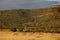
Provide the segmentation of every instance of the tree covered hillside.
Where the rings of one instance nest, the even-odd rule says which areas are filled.
[[[60,7],[56,7],[58,6],[49,8],[35,9],[22,9],[8,10],[1,10],[0,13],[0,29],[9,29],[13,30],[15,28],[19,30],[20,31],[31,31],[36,32],[37,31],[42,32],[40,31],[45,32],[60,32]]]

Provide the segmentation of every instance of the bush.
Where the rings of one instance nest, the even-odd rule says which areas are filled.
[[[16,32],[18,30],[16,28],[12,28],[11,30],[12,32]]]

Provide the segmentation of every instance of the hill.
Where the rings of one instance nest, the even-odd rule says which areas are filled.
[[[28,32],[26,31],[30,32],[28,31],[37,32],[60,32],[60,7],[59,6],[55,6],[55,7],[48,8],[36,9],[21,9],[7,10],[1,10],[0,13],[0,29],[10,29],[14,31],[15,29],[19,31],[24,31]]]

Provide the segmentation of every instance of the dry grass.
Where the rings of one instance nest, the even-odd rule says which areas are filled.
[[[60,34],[58,33],[46,33],[38,32],[34,33],[30,32],[31,33],[27,32],[14,32],[4,31],[0,31],[0,40],[60,40]]]

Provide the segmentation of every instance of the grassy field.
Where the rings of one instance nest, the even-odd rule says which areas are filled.
[[[58,33],[49,33],[37,32],[34,33],[30,32],[14,32],[4,31],[0,31],[0,40],[60,40],[60,34]]]

